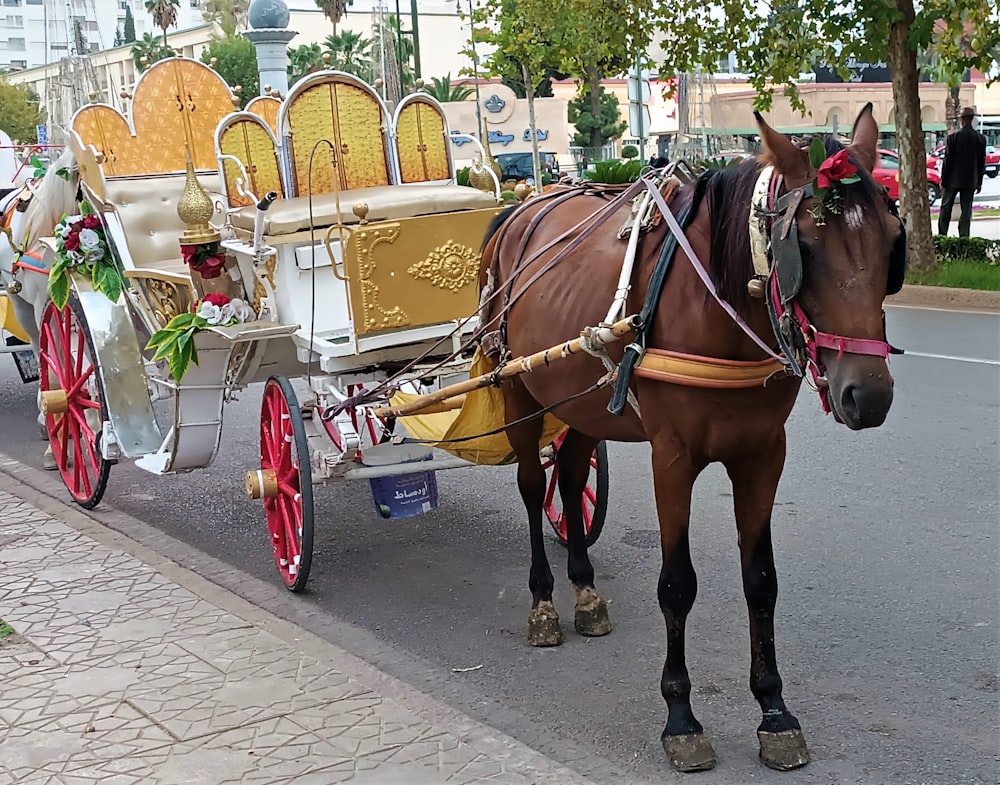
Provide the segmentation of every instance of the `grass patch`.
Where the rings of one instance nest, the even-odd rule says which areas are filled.
[[[916,285],[935,286],[993,291],[1000,291],[1000,266],[964,260],[955,260],[941,263],[936,270],[928,272],[909,270],[906,276],[906,283]]]
[[[11,636],[15,634],[15,629],[0,617],[0,640]]]

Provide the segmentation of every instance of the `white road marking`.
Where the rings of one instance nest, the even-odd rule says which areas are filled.
[[[1000,366],[1000,360],[996,360],[948,355],[921,352],[906,350],[904,356],[913,356],[945,360],[989,365]]]

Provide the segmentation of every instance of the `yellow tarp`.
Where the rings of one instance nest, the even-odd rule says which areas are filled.
[[[504,404],[501,389],[491,386],[468,393],[460,410],[421,415],[417,414],[398,418],[413,438],[437,442],[437,446],[465,460],[482,465],[497,465],[513,463],[516,459],[505,432],[459,442],[448,443],[443,440],[474,436],[492,431],[504,425]],[[567,426],[551,414],[544,416],[542,436],[539,443],[540,450],[550,444]],[[495,365],[477,349],[470,372],[472,377],[490,373]],[[390,401],[395,405],[409,402],[421,396],[414,393],[397,392]]]
[[[0,327],[20,340],[25,342],[29,342],[29,338],[17,321],[7,296],[4,294],[0,296]]]

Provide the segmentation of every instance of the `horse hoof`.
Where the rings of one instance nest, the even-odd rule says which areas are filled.
[[[796,769],[806,765],[810,760],[808,749],[803,735],[800,729],[793,729],[778,733],[758,731],[758,736],[760,744],[760,759],[768,768],[784,771]]]
[[[49,447],[44,454],[42,460],[42,466],[45,471],[54,471],[58,469],[52,450]]]
[[[542,603],[530,610],[528,625],[528,641],[531,646],[542,647],[559,645],[563,643],[563,635],[557,612],[551,602]]]
[[[677,770],[683,772],[693,772],[713,769],[717,763],[716,754],[711,744],[702,733],[680,735],[668,735],[661,738],[664,750],[671,765]]]
[[[606,635],[611,632],[612,628],[606,602],[596,594],[587,602],[582,604],[578,602],[575,609],[575,629],[579,634],[589,637],[598,637]]]

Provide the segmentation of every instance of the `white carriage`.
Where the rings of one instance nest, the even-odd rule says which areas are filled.
[[[129,121],[110,105],[90,104],[75,113],[71,134],[85,196],[97,210],[126,286],[115,303],[77,276],[68,308],[47,307],[40,342],[42,405],[59,470],[75,501],[88,508],[100,502],[112,463],[126,458],[154,474],[186,472],[210,465],[220,444],[223,405],[234,391],[254,382],[265,382],[261,415],[261,466],[247,474],[247,492],[263,500],[276,563],[288,589],[300,590],[309,576],[313,532],[312,485],[331,479],[413,474],[413,466],[363,467],[356,458],[386,436],[382,423],[365,410],[349,406],[328,420],[321,415],[359,390],[409,365],[406,378],[427,386],[468,375],[470,351],[457,351],[475,327],[480,244],[489,223],[501,208],[498,181],[488,168],[489,190],[457,185],[448,126],[440,104],[420,91],[404,98],[391,115],[373,88],[346,74],[326,70],[299,81],[284,101],[262,96],[235,113],[233,94],[211,67],[176,57],[153,65],[136,83]],[[252,304],[253,320],[195,333],[198,358],[179,382],[146,347],[150,336],[214,291]],[[210,242],[221,228],[225,260],[221,276],[207,279],[183,261],[179,243]],[[436,449],[420,471],[471,465],[468,461]],[[604,490],[590,501],[590,527],[596,539],[603,516]],[[288,377],[308,379],[308,399],[299,402]],[[165,423],[153,414],[156,401],[169,401],[172,414]],[[552,505],[553,526],[559,527],[559,511]]]

